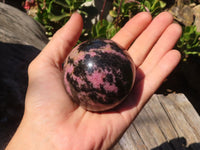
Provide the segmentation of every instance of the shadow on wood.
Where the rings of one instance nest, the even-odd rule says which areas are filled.
[[[166,142],[155,148],[151,149],[152,150],[199,150],[200,148],[200,143],[193,143],[188,146],[187,147],[187,142],[185,138],[183,137],[179,138],[177,138],[173,139],[168,142]]]

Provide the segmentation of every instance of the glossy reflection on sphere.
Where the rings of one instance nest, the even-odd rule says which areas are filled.
[[[104,111],[110,109],[114,107],[120,103],[127,97],[131,90],[133,86],[135,78],[135,67],[133,62],[126,50],[122,50],[117,44],[110,40],[105,40],[95,39],[97,40],[87,41],[82,43],[77,46],[71,51],[66,60],[64,67],[64,83],[68,94],[74,102],[80,105],[86,109],[92,111]]]

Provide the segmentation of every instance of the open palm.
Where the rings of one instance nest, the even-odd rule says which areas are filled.
[[[112,39],[114,41],[124,48],[127,49],[134,61],[137,69],[136,81],[132,92],[124,102],[115,108],[109,111],[98,113],[87,111],[72,102],[66,93],[63,83],[63,79],[62,64],[79,37],[82,29],[82,21],[81,17],[77,12],[73,15],[66,25],[57,32],[52,39],[36,59],[30,64],[29,71],[29,84],[26,98],[25,111],[23,119],[15,135],[8,145],[7,149],[11,149],[14,143],[19,143],[14,147],[21,150],[26,149],[44,149],[53,150],[79,149],[83,150],[96,149],[108,149],[114,144],[125,131],[151,96],[156,90],[162,82],[178,63],[180,59],[180,53],[172,49],[181,34],[181,29],[179,25],[173,23],[173,18],[169,13],[165,12],[161,13],[153,21],[149,13],[144,12],[138,14],[129,21]],[[20,142],[23,137],[26,138]]]

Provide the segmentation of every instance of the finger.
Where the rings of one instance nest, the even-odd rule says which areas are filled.
[[[151,71],[151,69],[155,67],[159,61],[168,51],[172,49],[181,35],[182,31],[181,27],[177,24],[171,24],[164,32],[158,41],[150,52],[147,57],[139,68],[143,70],[144,74],[146,74]]]
[[[74,13],[71,17],[69,21],[59,30],[57,31],[49,43],[44,49],[41,54],[41,56],[43,56],[47,58],[47,60],[51,61],[56,64],[59,68],[64,61],[68,54],[76,43],[81,33],[83,25],[83,22],[80,14],[76,13]]]
[[[173,50],[172,50],[168,52],[160,61],[150,73],[148,73],[144,79],[143,84],[144,82],[142,97],[141,96],[142,101],[140,102],[139,109],[141,109],[146,102],[146,98],[147,100],[159,87],[166,78],[173,70],[178,64],[180,60],[181,56],[179,51]]]
[[[154,93],[162,83],[164,80],[172,71],[177,65],[179,63],[181,56],[179,52],[175,50],[172,50],[167,53],[163,57],[157,65],[150,73],[146,75],[142,73],[142,70],[140,70],[140,73],[143,77],[144,78],[140,80],[135,83],[133,91],[129,96],[125,102],[120,105],[119,110],[124,117],[125,118],[130,121],[134,119],[136,116],[136,114],[138,114],[149,99]]]
[[[135,63],[136,67],[138,67],[144,60],[155,43],[159,38],[167,27],[172,23],[173,19],[172,15],[166,12],[164,12],[155,17],[155,18],[142,34],[140,35],[130,48],[129,51],[129,52],[133,59]]]
[[[143,30],[147,27],[151,20],[152,19],[150,14],[146,12],[141,12],[143,13],[140,13],[135,16],[125,24],[123,28],[112,38],[112,40],[119,44],[119,45],[125,49],[128,49],[129,47],[132,43]]]

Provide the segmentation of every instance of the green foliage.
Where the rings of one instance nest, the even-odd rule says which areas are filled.
[[[150,12],[153,15],[151,16],[155,16],[159,13],[165,8],[166,4],[166,3],[160,0],[143,0],[139,1],[135,0],[115,0],[113,4],[114,8],[117,8],[110,11],[110,15],[114,17],[120,17],[118,16],[124,17],[128,17],[130,18],[139,12],[146,11]],[[120,11],[120,15],[119,13]]]
[[[113,37],[125,23],[137,13],[143,11],[150,11],[153,15],[157,15],[155,14],[160,12],[157,11],[163,9],[166,5],[163,1],[157,0],[150,1],[144,0],[140,2],[134,0],[130,1],[120,0],[114,0],[113,3],[113,10],[112,10],[108,13],[115,19],[111,22],[106,21],[108,20],[100,20],[92,27],[91,32],[88,32],[89,37],[87,37],[92,39],[97,38],[104,38],[109,39]],[[148,4],[148,6],[145,6],[145,4]]]
[[[82,4],[87,1],[92,1],[90,0],[39,0],[37,1],[38,5],[38,10],[37,17],[34,18],[42,24],[43,24],[47,31],[47,33],[50,37],[51,36],[61,27],[68,21],[73,12],[79,9],[80,11],[80,12],[85,13],[81,11],[81,3]]]
[[[161,9],[165,7],[165,3],[159,0],[154,0],[150,1],[146,0],[142,0],[141,2],[133,0],[128,1],[122,0],[114,0],[113,2],[113,6],[114,10],[110,11],[110,15],[114,18],[114,22],[109,22],[105,20],[101,20],[91,28],[92,32],[90,33],[88,32],[89,38],[99,38],[97,37],[109,38],[113,36],[119,29],[121,27],[133,16],[137,13],[141,11],[149,11],[154,15],[156,15]],[[47,36],[52,36],[55,32],[67,22],[74,11],[78,10],[83,14],[87,15],[85,11],[82,10],[82,4],[85,2],[90,1],[92,0],[39,0],[37,1],[38,5],[38,10],[37,17],[34,18],[42,24],[43,24],[47,31]],[[87,31],[83,32],[83,33],[87,32]]]
[[[160,0],[139,0],[141,1],[133,0],[114,0],[113,3],[113,9],[108,14],[114,18],[113,24],[114,22],[115,26],[121,27],[130,19],[135,15],[138,13],[143,11],[150,12],[154,18],[158,13],[159,13],[165,9],[166,3]]]
[[[144,11],[150,12],[152,15],[154,17],[164,10],[166,6],[165,2],[161,0],[121,0],[113,0],[113,9],[108,14],[113,17],[113,22],[108,22],[107,20],[101,19],[89,29],[84,28],[81,36],[79,40],[79,43],[89,39],[100,38],[104,38],[108,39],[112,38],[127,21],[139,12]],[[67,22],[74,11],[79,10],[83,15],[88,16],[88,15],[83,8],[82,4],[86,2],[92,0],[37,0],[38,4],[38,11],[36,19],[37,20],[44,25],[47,31],[48,36],[52,36],[55,32]],[[179,49],[182,54],[183,60],[187,60],[187,57],[191,55],[195,55],[200,57],[200,33],[196,31],[196,27],[192,25],[188,27],[183,26],[183,33],[180,39],[176,45],[176,48]]]
[[[196,26],[186,26],[188,27],[183,27],[183,33],[181,37],[176,46],[178,50],[179,49],[182,52],[183,60],[187,60],[187,57],[190,55],[195,55],[200,56],[200,32],[197,32],[196,30]]]
[[[109,39],[113,37],[119,30],[120,29],[119,27],[114,25],[112,22],[108,22],[107,20],[102,20],[98,22],[97,21],[97,25],[96,23],[92,28],[91,33],[91,37],[94,38],[104,38]]]
[[[153,16],[155,16],[162,11],[164,10],[162,9],[166,7],[166,3],[164,1],[158,0],[144,0],[143,2],[143,6],[146,6],[149,10]]]

